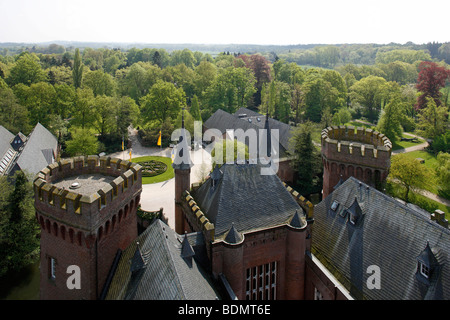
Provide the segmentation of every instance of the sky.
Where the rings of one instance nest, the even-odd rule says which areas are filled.
[[[270,0],[95,0],[0,0],[0,42],[19,42],[34,43],[60,41],[143,43],[246,44],[277,45],[313,44],[373,43],[384,44],[393,42],[403,44],[409,41],[419,44],[431,42],[450,42],[450,26],[447,18],[450,11],[450,1],[446,0],[409,1],[399,0]]]

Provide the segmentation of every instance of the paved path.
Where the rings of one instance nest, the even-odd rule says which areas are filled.
[[[424,150],[428,145],[428,143],[425,138],[410,133],[404,132],[405,135],[412,137],[416,137],[416,138],[424,140],[426,142],[412,146],[407,148],[399,149],[392,151],[392,155],[409,152],[416,151]],[[430,199],[450,207],[450,200],[444,198],[437,195],[426,190],[419,189],[416,192]],[[359,120],[355,120],[358,122],[370,125],[374,125],[373,124]]]
[[[174,223],[174,217],[175,179],[173,178],[163,182],[151,184],[144,184],[142,188],[141,200],[140,201],[142,209],[148,211],[158,211],[162,206],[165,217],[168,219],[168,225],[173,229],[175,228]],[[211,168],[211,157],[209,153],[203,149],[195,151],[191,151],[191,158],[194,164],[191,170],[191,183],[199,182],[208,174]],[[172,148],[167,148],[163,149],[155,147],[143,147],[138,140],[136,130],[130,130],[129,138],[132,142],[132,154],[131,158],[135,158],[145,156],[160,156],[171,157]],[[129,155],[130,148],[122,152],[114,153],[109,156],[127,160],[131,159]]]
[[[405,132],[404,134],[409,136],[418,138],[419,139],[425,140],[425,142],[420,144],[413,146],[407,148],[399,149],[392,151],[392,155],[397,154],[415,151],[421,150],[425,149],[428,145],[428,143],[425,138],[409,133],[407,133]]]

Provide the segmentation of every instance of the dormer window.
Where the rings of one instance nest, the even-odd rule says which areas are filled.
[[[336,200],[334,200],[331,206],[331,210],[332,210],[336,212],[337,209],[339,205],[339,202]]]
[[[356,224],[357,220],[357,216],[352,214],[350,214],[349,219],[350,223],[354,225]]]
[[[429,285],[432,277],[435,272],[438,272],[439,266],[438,258],[439,254],[436,250],[432,250],[428,242],[424,250],[420,254],[417,258],[417,267],[416,278],[421,282],[425,284]]]
[[[430,270],[429,266],[424,263],[419,261],[418,266],[419,271],[421,275],[428,279],[430,275]]]
[[[358,221],[362,216],[362,211],[361,207],[360,207],[356,197],[355,197],[354,201],[352,204],[346,211],[348,211],[349,215],[349,220],[350,224],[355,225],[356,225]]]

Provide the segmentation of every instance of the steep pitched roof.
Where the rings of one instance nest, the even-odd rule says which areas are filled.
[[[224,164],[220,169],[223,173],[219,181],[212,188],[212,179],[208,179],[196,190],[192,192],[193,197],[206,216],[215,226],[215,239],[224,238],[233,224],[236,231],[242,233],[253,230],[289,223],[296,211],[303,213],[301,208],[290,194],[276,175],[261,175],[262,164]]]
[[[209,129],[218,129],[223,135],[227,129],[241,129],[245,132],[249,129],[253,129],[259,132],[259,129],[264,129],[266,122],[266,116],[246,108],[241,108],[233,114],[230,114],[220,109],[217,110],[204,124],[205,127]],[[279,130],[279,149],[282,156],[286,156],[286,151],[289,150],[289,140],[291,136],[292,129],[289,125],[269,117],[269,128]]]
[[[106,296],[106,300],[176,300],[180,299],[195,300],[214,300],[218,296],[210,282],[207,274],[195,259],[194,250],[198,234],[181,236],[177,234],[158,218],[123,252],[110,285]]]
[[[430,219],[430,215],[406,205],[359,181],[351,176],[315,207],[314,214],[315,221],[312,237],[312,251],[334,274],[356,299],[403,299],[407,300],[426,299],[450,299],[450,268],[447,260],[450,253],[450,230],[441,226]],[[439,253],[440,263],[427,286],[416,278],[418,263],[417,258],[428,244]],[[370,290],[367,286],[368,277],[372,275],[368,270],[369,265],[380,267],[381,288]],[[348,210],[362,214],[354,225],[348,222]]]
[[[11,149],[11,145],[10,143],[11,141],[14,137],[15,136],[4,127],[0,125],[0,160],[7,152],[10,147]]]
[[[56,137],[42,125],[38,123],[30,134],[17,160],[17,164],[20,170],[25,170],[32,174],[36,174],[55,160],[57,150],[58,142]]]

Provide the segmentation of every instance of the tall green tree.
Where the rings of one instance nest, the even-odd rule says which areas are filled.
[[[93,108],[94,102],[94,94],[90,88],[78,88],[76,91],[74,106],[74,109],[72,114],[73,118],[72,122],[76,125],[81,126],[84,130],[84,128],[88,128],[92,126],[95,120],[95,109]]]
[[[84,76],[83,85],[92,89],[94,96],[104,95],[111,96],[115,95],[116,88],[115,83],[113,78],[110,74],[106,73],[102,70],[99,69],[88,73]]]
[[[318,190],[321,186],[320,172],[321,170],[321,161],[320,154],[314,145],[312,139],[313,125],[309,122],[305,122],[294,129],[290,142],[290,152],[293,158],[292,161],[292,165],[294,169],[298,174],[296,184],[299,191],[303,194],[309,194]]]
[[[34,54],[25,53],[25,54],[20,55],[13,67],[10,69],[10,73],[6,81],[10,87],[20,83],[30,86],[31,84],[41,82],[46,80],[46,75],[41,66],[39,62],[39,58]]]
[[[391,157],[391,164],[389,176],[392,179],[399,182],[404,188],[405,192],[403,200],[409,201],[409,195],[411,190],[416,190],[421,188],[432,183],[431,179],[432,175],[429,169],[425,166],[415,159],[412,159],[405,154],[399,154]]]
[[[83,69],[84,66],[81,60],[80,52],[78,48],[75,51],[74,61],[72,70],[73,82],[75,89],[76,89],[80,88],[82,83]]]
[[[438,107],[435,101],[432,97],[428,97],[426,107],[421,110],[418,114],[417,128],[416,129],[419,135],[421,135],[427,138],[433,139],[442,134],[446,132],[447,128],[448,118],[448,108],[442,105]]]
[[[35,216],[33,202],[33,190],[31,181],[23,171],[17,171],[12,180],[14,182],[10,183],[3,177],[0,178],[0,255],[0,277],[9,271],[17,271],[33,262],[37,260],[39,255],[39,237],[38,239],[39,228]]]
[[[73,131],[71,139],[66,142],[66,153],[70,156],[83,156],[94,155],[98,153],[99,143],[97,137],[93,134],[87,129],[78,129]]]
[[[175,119],[182,107],[186,104],[185,95],[183,89],[175,87],[173,83],[166,82],[161,80],[158,80],[155,85],[152,86],[148,94],[140,99],[141,113],[145,121],[150,122],[148,121],[156,120],[162,123],[169,117]]]
[[[401,118],[403,115],[403,110],[402,104],[399,98],[394,98],[396,99],[391,99],[389,103],[385,107],[381,113],[380,119],[377,125],[377,130],[386,135],[391,141],[393,143],[397,141],[401,138],[403,130],[401,124]]]
[[[384,102],[386,98],[386,94],[388,87],[387,82],[384,78],[376,76],[369,76],[364,78],[363,78],[357,82],[349,89],[349,93],[352,103],[358,103],[362,106],[364,111],[364,115],[371,121],[373,121],[377,119],[382,108]]]

